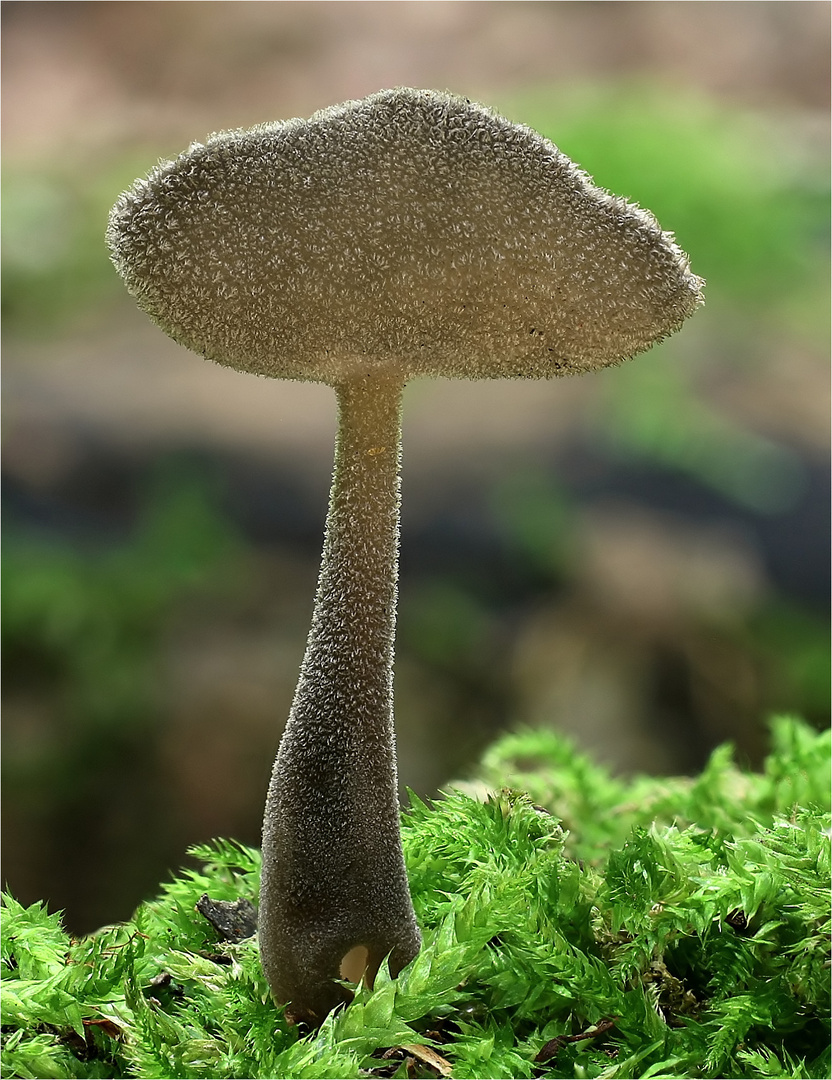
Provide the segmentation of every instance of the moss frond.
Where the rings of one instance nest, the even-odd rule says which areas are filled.
[[[3,902],[3,1071],[7,1077],[553,1077],[825,1077],[829,1075],[829,737],[784,717],[772,724],[772,752],[759,775],[740,770],[727,749],[717,751],[699,779],[613,778],[550,732],[528,732],[506,737],[486,755],[478,780],[479,798],[455,789],[431,805],[413,796],[402,826],[413,899],[424,934],[424,948],[395,981],[382,969],[372,993],[362,986],[350,1006],[333,1012],[316,1033],[288,1024],[270,998],[253,937],[229,944],[194,906],[205,892],[215,901],[256,901],[260,854],[224,839],[189,851],[199,865],[180,872],[127,923],[72,941],[42,903],[26,908],[7,896]]]

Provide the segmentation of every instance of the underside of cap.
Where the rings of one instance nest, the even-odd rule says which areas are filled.
[[[677,330],[702,301],[702,281],[690,272],[687,258],[649,213],[600,189],[548,140],[467,100],[437,92],[397,89],[319,112],[307,121],[295,120],[215,135],[155,169],[120,197],[110,216],[107,238],[112,260],[140,307],[174,339],[217,363],[262,375],[335,384],[361,374],[384,371],[403,378],[439,375],[458,378],[551,377],[607,366],[637,354]]]

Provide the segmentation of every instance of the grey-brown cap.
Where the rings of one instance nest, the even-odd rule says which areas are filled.
[[[431,91],[396,89],[321,111],[307,121],[293,120],[218,134],[158,167],[121,196],[111,214],[107,236],[112,259],[140,307],[175,340],[220,364],[267,376],[336,384],[352,374],[386,368],[407,378],[418,376],[543,378],[603,367],[631,357],[677,330],[701,301],[702,281],[690,272],[687,258],[647,211],[601,190],[547,139],[464,99]]]

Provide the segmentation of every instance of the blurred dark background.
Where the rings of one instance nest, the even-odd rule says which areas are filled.
[[[211,131],[294,116],[396,84],[448,89],[485,102],[545,133],[603,185],[652,209],[707,279],[707,304],[677,337],[630,364],[596,376],[541,384],[420,382],[406,391],[403,532],[397,699],[401,781],[425,794],[466,771],[498,732],[522,724],[553,725],[620,771],[693,772],[718,742],[733,740],[744,763],[760,762],[771,712],[792,710],[819,726],[828,723],[829,4],[809,2],[494,3],[3,2],[3,317],[4,321],[3,878],[23,902],[45,898],[78,933],[126,916],[182,858],[186,845],[222,834],[257,844],[265,785],[292,695],[311,611],[331,467],[335,406],[328,388],[266,382],[214,367],[174,345],[135,308],[108,261],[102,238],[109,208],[132,179]]]

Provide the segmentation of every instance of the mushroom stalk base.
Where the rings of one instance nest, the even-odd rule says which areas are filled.
[[[363,375],[338,385],[339,428],[324,547],[312,625],[290,716],[276,759],[266,803],[259,922],[260,953],[265,973],[276,1002],[288,1003],[287,1017],[318,1024],[334,1006],[350,998],[349,991],[338,983],[343,958],[361,946],[366,950],[369,983],[388,954],[394,975],[417,954],[421,941],[410,898],[400,841],[392,688],[398,555],[402,381]]]

